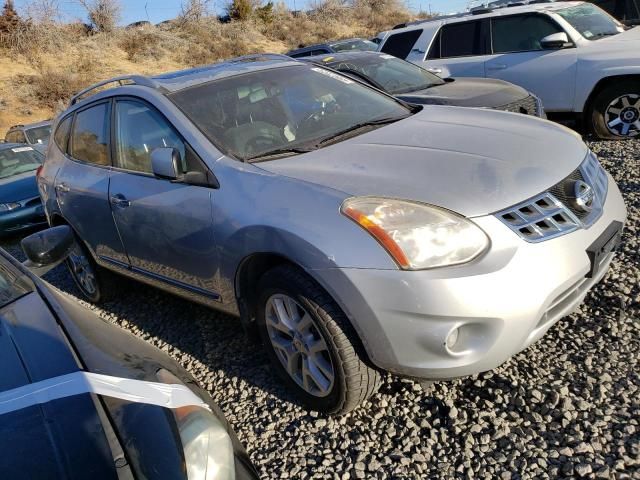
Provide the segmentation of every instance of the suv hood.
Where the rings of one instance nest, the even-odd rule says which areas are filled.
[[[505,112],[455,107],[426,106],[423,111],[409,118],[310,153],[259,163],[260,167],[270,172],[325,186],[355,196],[372,195],[409,199],[443,207],[469,217],[486,215],[498,211],[541,193],[569,175],[584,159],[588,150],[581,138],[566,128],[534,117]]]
[[[457,78],[452,81],[448,81],[442,85],[434,86],[427,89],[400,94],[397,97],[410,103],[423,104],[450,105],[469,107],[480,107],[491,108],[500,107],[526,98],[530,95],[525,89],[501,80],[478,78]]]

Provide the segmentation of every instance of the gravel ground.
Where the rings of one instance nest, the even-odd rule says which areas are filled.
[[[240,325],[233,319],[138,284],[128,283],[122,298],[101,308],[91,307],[103,317],[131,331],[173,356],[207,388],[229,419],[264,478],[295,479],[401,478],[549,478],[568,477],[640,479],[640,141],[595,143],[591,145],[621,187],[630,212],[622,247],[607,278],[590,293],[580,312],[561,320],[543,339],[496,370],[477,376],[435,385],[429,393],[412,381],[387,377],[380,392],[356,412],[340,418],[324,418],[297,405],[272,374],[266,355],[243,336]],[[78,294],[65,269],[59,267],[46,277],[51,283],[74,296]],[[15,241],[1,245],[20,256]]]

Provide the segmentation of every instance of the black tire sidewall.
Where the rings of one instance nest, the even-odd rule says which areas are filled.
[[[613,140],[617,140],[640,139],[640,135],[633,136],[623,136],[615,135],[610,132],[606,124],[606,111],[610,103],[617,98],[627,94],[631,94],[640,95],[640,81],[625,81],[607,87],[597,95],[589,112],[591,133],[600,139]]]
[[[82,286],[75,273],[70,259],[66,259],[66,264],[72,278],[73,278],[74,282],[84,298],[93,303],[99,303],[102,299],[102,285],[101,285],[99,268],[92,256],[82,241],[76,235],[76,243],[91,266],[93,270],[96,286],[96,291],[94,295],[90,295]]]
[[[261,289],[258,302],[256,320],[259,333],[267,354],[274,365],[278,374],[288,386],[294,390],[303,403],[318,411],[329,413],[336,410],[345,396],[345,375],[343,371],[336,347],[321,315],[321,309],[311,298],[315,292],[306,292],[305,286],[292,284],[286,278],[268,273],[261,283]],[[331,393],[325,397],[318,397],[310,394],[297,384],[284,368],[271,343],[266,325],[265,314],[265,309],[268,299],[275,294],[283,294],[291,297],[311,315],[316,327],[328,346],[335,377]]]

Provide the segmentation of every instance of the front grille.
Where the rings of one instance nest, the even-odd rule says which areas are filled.
[[[504,105],[496,108],[498,110],[524,114],[528,115],[539,116],[541,115],[538,99],[534,95],[529,95],[529,96],[521,100]]]
[[[531,199],[497,213],[496,217],[527,242],[536,243],[551,239],[574,231],[581,228],[589,228],[601,215],[606,198],[608,182],[606,173],[593,153],[589,153],[586,159],[577,170],[545,192]],[[579,209],[572,194],[576,181],[583,181],[593,189],[594,195],[591,212]]]

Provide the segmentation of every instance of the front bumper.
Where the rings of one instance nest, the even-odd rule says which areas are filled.
[[[592,264],[586,251],[613,222],[625,223],[626,210],[622,197],[614,181],[609,175],[609,192],[601,218],[589,228],[536,244],[525,242],[492,215],[473,219],[491,237],[492,245],[489,253],[477,261],[462,266],[413,272],[394,270],[346,269],[313,270],[313,274],[338,302],[354,325],[372,362],[380,368],[402,375],[428,379],[444,379],[470,375],[495,368],[542,337],[547,330],[561,318],[571,313],[583,300],[590,288],[606,274],[614,253],[606,255],[594,278],[586,278]],[[447,346],[447,337],[458,328],[458,341],[452,346]]]
[[[47,221],[42,205],[39,198],[28,202],[24,202],[23,206],[12,211],[0,213],[0,236],[12,234],[46,225]]]

